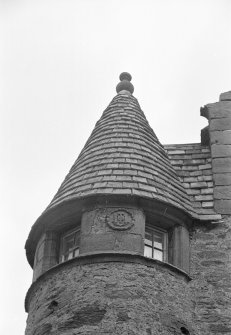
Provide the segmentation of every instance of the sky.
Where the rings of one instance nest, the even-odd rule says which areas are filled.
[[[0,244],[2,259],[0,282],[0,334],[22,335],[26,326],[26,314],[24,310],[24,298],[32,279],[32,270],[26,260],[24,245],[32,225],[49,203],[80,152],[101,114],[116,94],[115,88],[119,81],[119,74],[124,71],[130,72],[135,89],[134,94],[154,131],[163,144],[200,142],[200,130],[208,124],[200,115],[200,106],[219,101],[219,94],[231,90],[231,0],[48,0],[0,0],[0,173],[1,229]]]

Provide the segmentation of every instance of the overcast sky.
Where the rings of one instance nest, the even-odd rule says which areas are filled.
[[[1,223],[2,227],[0,244],[2,259],[0,282],[1,297],[0,310],[0,334],[22,335],[26,325],[26,316],[23,305],[26,292],[31,283],[32,271],[25,258],[24,245],[31,226],[49,203],[75,160],[105,108],[116,94],[115,88],[119,80],[119,74],[124,71],[130,72],[133,78],[134,95],[138,100],[151,126],[162,143],[191,143],[200,141],[200,130],[207,125],[207,121],[200,116],[200,107],[208,103],[218,101],[220,93],[231,89],[231,22],[231,0],[130,0],[29,0],[0,0],[0,109],[1,113],[0,150],[1,163],[0,168]]]

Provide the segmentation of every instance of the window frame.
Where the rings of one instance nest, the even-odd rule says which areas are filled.
[[[152,253],[152,257],[146,256],[145,255],[145,248],[146,246],[150,248],[150,245],[146,244],[145,241],[146,239],[144,235],[144,257],[145,257],[163,262],[168,262],[168,231],[164,229],[157,226],[153,226],[149,224],[146,224],[145,227],[145,235],[148,230],[152,232],[152,247],[151,245]],[[163,236],[163,248],[161,249],[154,246],[154,241],[153,236],[155,232],[159,234],[161,233]],[[163,255],[162,260],[159,259],[154,257],[154,254],[155,250],[161,251]]]
[[[60,246],[59,263],[62,263],[79,256],[80,242],[80,227],[78,227],[63,233],[61,236],[60,241]],[[66,239],[72,235],[74,235],[74,240],[73,247],[67,250],[65,250],[65,239]],[[76,256],[75,253],[77,250],[78,254]],[[76,240],[78,240],[78,243],[76,243]],[[71,252],[72,254],[70,258],[70,256]]]

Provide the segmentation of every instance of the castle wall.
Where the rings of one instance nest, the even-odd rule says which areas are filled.
[[[78,335],[101,335],[105,334],[144,335],[197,334],[193,318],[193,302],[190,296],[189,283],[186,276],[171,270],[157,261],[149,260],[149,264],[131,263],[126,262],[126,256],[123,255],[123,262],[103,262],[95,264],[78,265],[79,259],[77,258],[60,266],[57,272],[52,271],[41,278],[34,285],[33,291],[28,302],[29,315],[28,317],[26,335]]]
[[[218,335],[231,334],[231,305],[230,303],[231,293],[231,218],[227,216],[222,223],[203,225],[196,227],[191,246],[191,275],[193,280],[189,283],[195,300],[195,312],[194,319],[201,331],[197,334],[210,335]]]

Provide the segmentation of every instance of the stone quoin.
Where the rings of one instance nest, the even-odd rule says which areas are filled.
[[[230,302],[231,280],[231,91],[221,94],[219,102],[208,104],[201,108],[201,115],[208,119],[208,126],[201,130],[201,143],[162,145],[149,124],[137,100],[133,95],[134,89],[130,73],[123,72],[116,88],[117,94],[103,113],[77,159],[50,204],[31,228],[25,247],[28,261],[33,269],[33,282],[26,295],[25,308],[28,313],[26,335],[160,335],[182,334],[195,335],[218,335],[231,334],[231,306]]]

